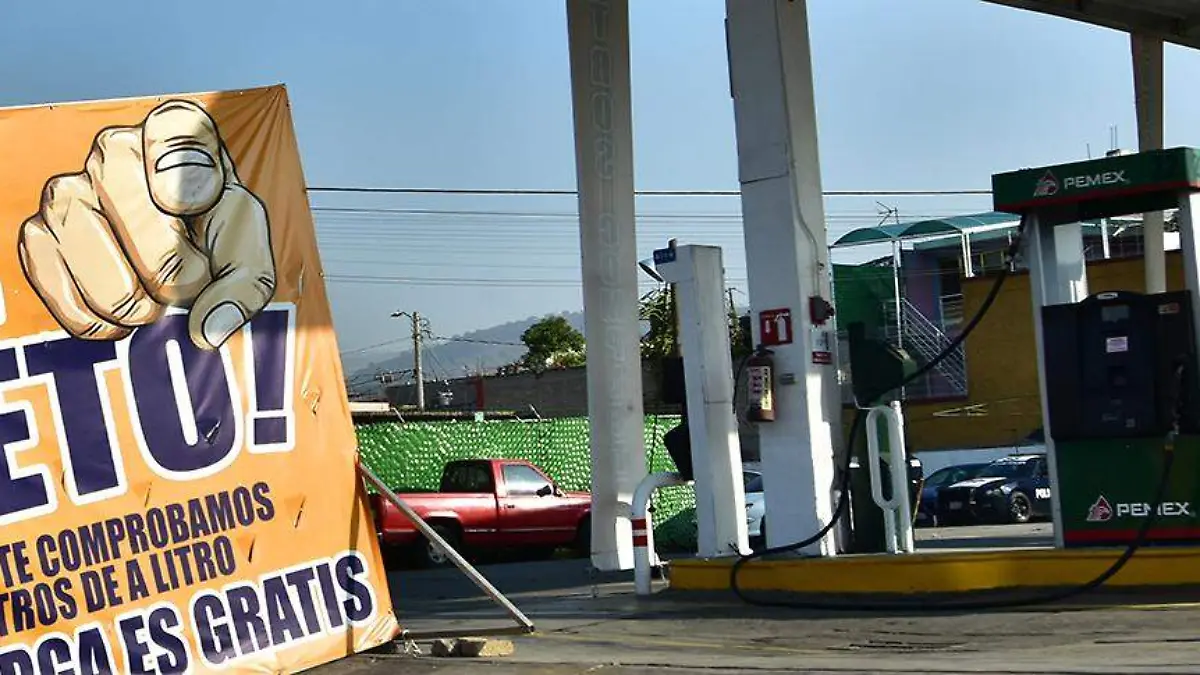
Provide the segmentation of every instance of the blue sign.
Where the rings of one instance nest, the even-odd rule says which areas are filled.
[[[676,261],[676,249],[668,247],[669,248],[658,249],[653,252],[653,262],[657,265]]]

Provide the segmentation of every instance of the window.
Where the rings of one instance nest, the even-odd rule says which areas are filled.
[[[763,480],[761,475],[754,475],[756,476],[746,483],[744,489],[746,493],[754,493],[763,492]]]
[[[930,486],[942,485],[949,476],[949,471],[946,469],[942,469],[937,471],[925,478],[925,485]]]
[[[503,470],[504,479],[509,494],[533,495],[543,488],[550,485],[549,481],[527,465],[504,465]]]
[[[440,491],[446,493],[493,493],[490,465],[476,462],[465,462],[449,465],[443,476]]]
[[[980,472],[980,477],[990,478],[994,477],[999,478],[1017,478],[1028,477],[1034,475],[1033,470],[1036,465],[1036,460],[1008,460],[1002,459],[989,464],[984,470]]]

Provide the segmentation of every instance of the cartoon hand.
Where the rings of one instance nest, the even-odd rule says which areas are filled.
[[[239,182],[214,120],[195,103],[171,100],[154,109],[139,126],[105,128],[96,137],[83,172],[52,177],[44,187],[39,212],[22,224],[18,251],[25,275],[51,314],[67,332],[82,339],[117,340],[158,319],[167,306],[190,307],[189,334],[195,344],[206,349],[216,348],[264,308],[275,292],[275,270],[266,211],[262,202]]]

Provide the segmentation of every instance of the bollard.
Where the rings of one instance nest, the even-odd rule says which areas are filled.
[[[661,472],[646,476],[635,489],[631,515],[634,556],[635,586],[637,595],[642,596],[650,595],[652,591],[652,569],[658,561],[653,542],[653,520],[648,511],[650,498],[654,491],[660,488],[670,486],[691,485],[692,481],[685,480],[680,474],[669,472]]]

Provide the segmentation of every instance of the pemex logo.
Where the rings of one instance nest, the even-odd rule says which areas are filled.
[[[1047,197],[1055,195],[1059,190],[1059,181],[1051,171],[1048,171],[1039,179],[1033,197]]]
[[[1089,522],[1106,522],[1112,519],[1113,515],[1113,510],[1111,505],[1105,496],[1100,495],[1094,504],[1090,508],[1086,520]]]

